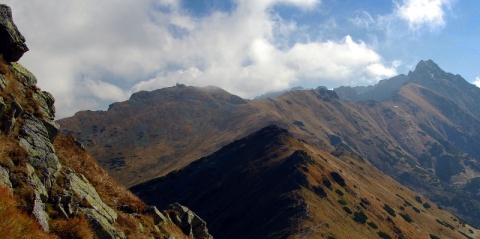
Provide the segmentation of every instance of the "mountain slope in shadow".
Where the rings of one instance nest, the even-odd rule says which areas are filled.
[[[380,172],[360,157],[343,148],[339,148],[330,154],[295,137],[285,129],[272,125],[264,128],[242,139],[234,141],[213,154],[196,161],[186,167],[162,177],[134,186],[131,190],[148,203],[161,207],[174,202],[185,204],[208,222],[210,232],[216,238],[374,238],[382,233],[396,237],[409,238],[426,238],[429,234],[461,239],[461,233],[477,236],[478,231],[467,225],[463,226],[461,221],[446,212],[435,207],[433,203],[405,188]],[[456,227],[452,230],[447,230],[438,221]],[[388,214],[391,208],[394,214]]]

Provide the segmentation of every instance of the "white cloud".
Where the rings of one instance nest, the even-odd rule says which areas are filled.
[[[445,12],[446,8],[449,8],[451,4],[451,0],[403,0],[403,3],[398,5],[396,14],[401,18],[407,21],[411,29],[417,29],[426,26],[427,28],[434,29],[442,28],[445,24]]]
[[[286,55],[288,66],[290,64],[300,78],[304,77],[309,79],[320,80],[320,82],[335,82],[353,84],[372,83],[372,80],[379,80],[385,77],[392,76],[396,74],[395,68],[388,68],[381,64],[381,58],[374,50],[370,48],[363,42],[355,43],[350,36],[346,36],[342,41],[336,42],[332,41],[303,44],[296,44]]]
[[[65,117],[83,109],[104,109],[106,104],[127,99],[130,93],[142,90],[152,90],[180,83],[199,86],[214,85],[244,97],[253,97],[268,91],[279,90],[298,85],[324,85],[330,88],[346,84],[353,85],[371,83],[396,74],[395,65],[386,65],[382,58],[372,47],[361,41],[355,41],[349,35],[341,39],[322,41],[301,41],[292,45],[285,43],[297,37],[294,33],[299,26],[294,22],[281,18],[273,12],[272,6],[282,4],[309,10],[320,5],[320,0],[254,0],[236,1],[236,8],[230,12],[217,11],[203,17],[193,17],[181,8],[178,0],[97,1],[91,0],[75,1],[53,0],[45,2],[8,0],[7,4],[13,8],[14,19],[21,32],[25,35],[30,50],[20,61],[37,76],[41,88],[51,92],[56,97],[57,117]]]
[[[476,77],[476,78],[473,83],[475,85],[480,88],[480,77]]]

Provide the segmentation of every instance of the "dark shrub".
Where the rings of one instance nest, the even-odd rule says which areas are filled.
[[[354,221],[359,222],[357,223],[365,224],[367,222],[368,218],[364,213],[360,211],[361,212],[355,212],[354,215]]]
[[[396,214],[393,208],[391,208],[388,204],[384,204],[384,208],[383,206],[384,210],[386,210],[391,216],[395,217],[396,215]]]
[[[416,195],[418,196],[415,196],[415,200],[419,203],[423,203],[423,202],[420,196]]]
[[[345,181],[341,175],[336,172],[331,172],[330,175],[334,181],[338,184],[343,187],[347,186],[346,185]]]
[[[392,237],[386,233],[382,231],[380,231],[379,233],[378,231],[378,236],[383,239],[392,239]]]
[[[343,206],[343,209],[346,213],[351,214],[352,214],[352,212],[349,208],[345,206],[344,208]]]
[[[375,229],[378,229],[378,226],[373,222],[369,222],[367,223],[371,228]]]
[[[408,214],[405,214],[399,213],[402,218],[409,223],[413,222],[413,221]]]

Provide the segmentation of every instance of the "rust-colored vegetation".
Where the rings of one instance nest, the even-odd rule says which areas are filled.
[[[15,198],[7,188],[0,186],[0,234],[2,238],[7,239],[27,238],[44,239],[56,238],[55,236],[44,233],[36,221],[29,216],[25,213],[18,209],[18,198]]]

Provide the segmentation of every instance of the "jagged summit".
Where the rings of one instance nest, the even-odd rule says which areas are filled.
[[[444,71],[432,60],[431,59],[424,61],[425,60],[420,60],[417,64],[415,68],[415,71],[424,71],[431,72]]]
[[[408,73],[408,75],[400,75],[387,79],[379,81],[376,85],[371,86],[347,87],[344,86],[334,89],[342,100],[357,101],[375,100],[381,102],[386,100],[398,93],[402,87],[412,83],[417,84],[435,93],[454,101],[458,104],[462,105],[461,101],[465,99],[464,95],[473,93],[477,96],[480,91],[477,87],[474,87],[459,75],[455,75],[446,72],[442,69],[432,60],[421,60],[416,66],[415,70]],[[460,99],[456,96],[461,96]]]

